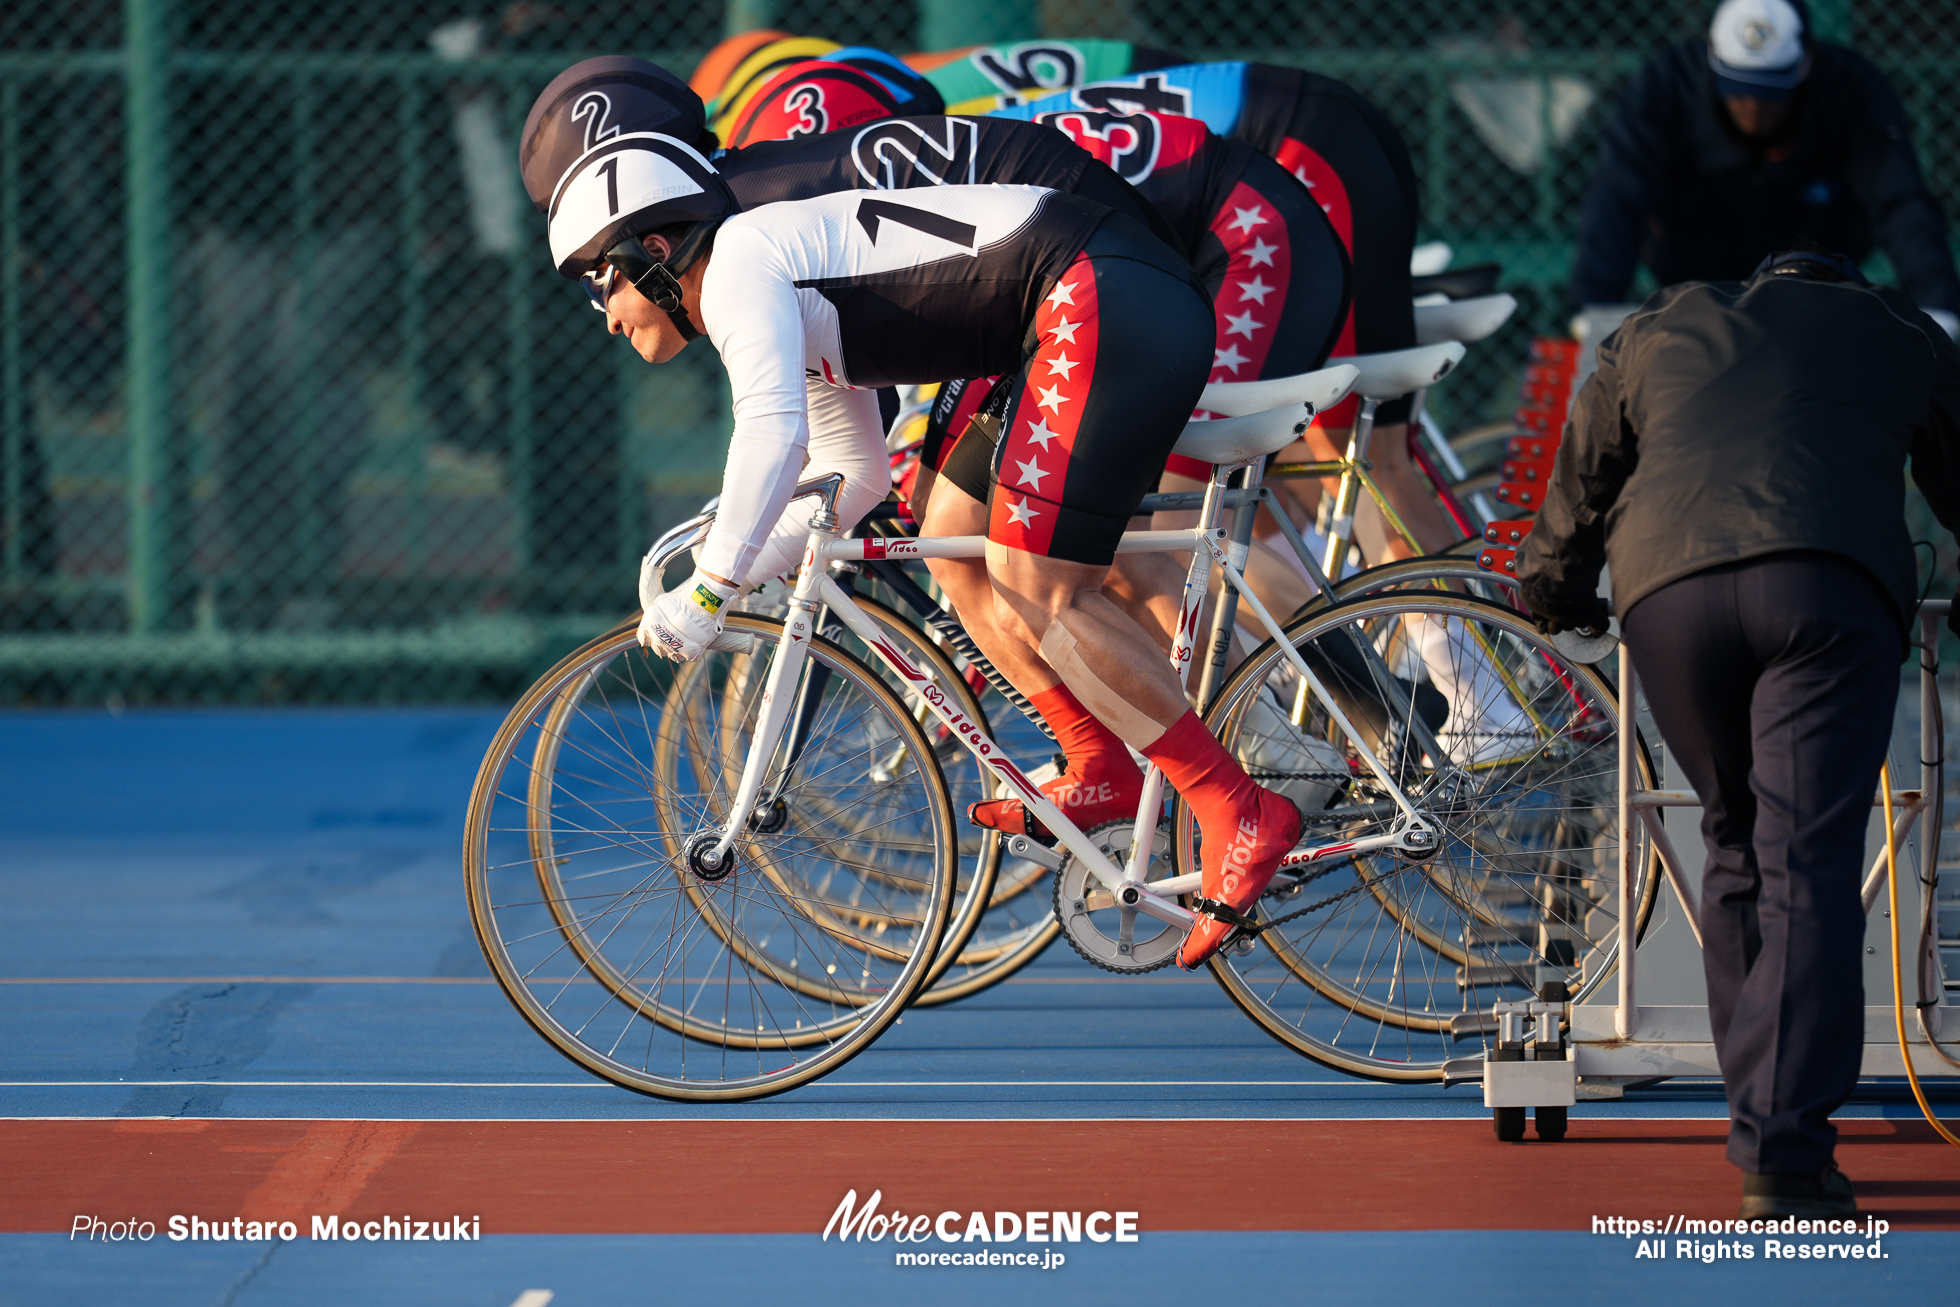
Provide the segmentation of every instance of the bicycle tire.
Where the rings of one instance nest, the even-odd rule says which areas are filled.
[[[929,974],[955,894],[954,822],[936,757],[920,729],[875,672],[823,640],[810,641],[811,666],[825,666],[837,687],[811,756],[843,773],[891,739],[904,741],[905,772],[866,802],[885,801],[916,840],[890,839],[870,856],[910,856],[919,866],[910,944],[888,963],[819,927],[798,901],[749,869],[752,851],[773,839],[775,859],[848,864],[851,850],[791,849],[798,834],[747,833],[735,843],[734,869],[710,884],[686,870],[676,853],[682,831],[633,824],[651,807],[653,786],[680,791],[691,779],[655,776],[647,765],[668,691],[684,672],[644,655],[624,624],[563,659],[516,704],[487,753],[472,793],[465,843],[466,890],[474,927],[501,988],[527,1022],[562,1054],[598,1075],[637,1092],[685,1101],[736,1101],[779,1093],[828,1073],[870,1045],[901,1013]],[[820,971],[823,957],[847,961],[864,976],[816,986],[831,999],[822,1005],[782,983],[787,973]],[[534,781],[546,726],[559,738],[548,746],[552,805],[539,816]],[[589,701],[596,686],[635,707],[632,715],[573,712],[569,703]],[[713,826],[717,778],[697,785],[698,827]],[[576,776],[558,763],[568,745],[588,760],[597,776]],[[728,625],[767,638],[776,624],[738,613]],[[709,654],[709,667],[771,655],[772,643],[751,654]],[[620,940],[634,916],[650,906],[661,920]],[[559,803],[579,814],[561,823]],[[748,948],[731,947],[726,932],[738,935]],[[624,853],[629,866],[605,866]]]
[[[1575,1001],[1597,990],[1617,966],[1617,837],[1616,832],[1617,698],[1595,670],[1566,664],[1536,631],[1509,609],[1452,593],[1423,590],[1374,595],[1318,610],[1288,625],[1286,640],[1326,660],[1332,641],[1358,631],[1371,642],[1435,621],[1469,670],[1492,687],[1474,721],[1507,704],[1510,740],[1492,726],[1488,743],[1463,730],[1447,748],[1471,750],[1468,760],[1442,765],[1412,744],[1417,728],[1393,721],[1374,729],[1403,783],[1443,836],[1437,854],[1425,863],[1405,863],[1380,853],[1329,862],[1277,880],[1256,910],[1264,921],[1286,916],[1304,899],[1313,910],[1259,935],[1250,955],[1213,957],[1212,973],[1236,1004],[1279,1041],[1331,1069],[1385,1081],[1433,1081],[1444,1077],[1458,1039],[1483,1039],[1494,997],[1522,997],[1539,982],[1539,967],[1565,962]],[[1230,748],[1246,758],[1274,752],[1270,719],[1245,734],[1259,694],[1295,683],[1279,648],[1269,640],[1226,682],[1204,719]],[[1347,749],[1349,779],[1333,804],[1308,819],[1315,844],[1386,831],[1395,807]],[[1644,926],[1658,888],[1658,855],[1642,830],[1636,858],[1639,925]],[[1173,843],[1180,869],[1197,865],[1197,840],[1188,808],[1180,797],[1173,809]],[[1318,759],[1307,739],[1338,745],[1317,703],[1285,748]],[[1378,685],[1346,692],[1393,707],[1399,693]],[[1420,696],[1400,691],[1403,714],[1420,711]],[[1653,783],[1645,744],[1636,751],[1644,783]],[[1441,725],[1431,728],[1440,742],[1452,738]]]

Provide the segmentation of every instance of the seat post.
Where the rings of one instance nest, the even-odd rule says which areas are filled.
[[[1236,626],[1238,591],[1227,579],[1222,579],[1220,595],[1214,611],[1206,660],[1201,675],[1196,700],[1200,713],[1207,707],[1225,677],[1231,642]],[[1245,496],[1233,509],[1232,527],[1226,552],[1227,559],[1243,573],[1247,563],[1259,505],[1258,493],[1264,460],[1256,460],[1232,477]],[[1214,483],[1220,479],[1221,469],[1214,472]]]
[[[1338,488],[1323,570],[1332,581],[1339,582],[1352,541],[1354,516],[1360,485],[1357,471],[1366,458],[1378,403],[1374,397],[1363,397],[1345,456],[1346,464]]]

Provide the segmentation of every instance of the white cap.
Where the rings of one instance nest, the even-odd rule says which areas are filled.
[[[1785,91],[1802,81],[1805,72],[1802,18],[1788,0],[1725,0],[1714,16],[1709,35],[1709,63],[1720,80],[1742,84],[1738,89],[1759,88]]]

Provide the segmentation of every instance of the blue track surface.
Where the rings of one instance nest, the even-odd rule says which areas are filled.
[[[9,1307],[59,1307],[139,1301],[147,1307],[203,1307],[207,1304],[415,1303],[432,1307],[510,1307],[526,1289],[550,1289],[553,1307],[630,1303],[730,1304],[776,1302],[812,1304],[923,1303],[983,1307],[999,1304],[1159,1304],[1174,1301],[1270,1301],[1415,1307],[1442,1294],[1455,1303],[1551,1301],[1612,1307],[1648,1299],[1684,1305],[1775,1299],[1805,1303],[1950,1303],[1960,1268],[1960,1235],[1896,1235],[1883,1262],[1792,1263],[1643,1261],[1623,1239],[1585,1234],[1429,1232],[1418,1234],[1163,1234],[1126,1246],[1071,1245],[1061,1268],[896,1268],[889,1246],[824,1244],[813,1236],[507,1236],[452,1248],[417,1251],[383,1245],[347,1247],[302,1240],[276,1249],[169,1246],[86,1248],[56,1236],[0,1236],[0,1298]],[[126,1297],[131,1284],[144,1285],[140,1298]]]
[[[461,818],[476,764],[501,716],[489,710],[22,713],[1,718],[0,805],[0,1117],[161,1116],[553,1119],[650,1118],[1486,1117],[1475,1090],[1375,1085],[1326,1071],[1271,1042],[1204,977],[1107,978],[1059,946],[1009,984],[947,1008],[917,1011],[833,1078],[765,1103],[699,1108],[640,1097],[588,1077],[533,1035],[490,980],[468,925],[459,860]],[[1797,1297],[1948,1301],[1960,1267],[1960,1235],[1907,1235],[1890,1264],[1813,1268],[1635,1263],[1623,1242],[1588,1235],[1157,1235],[1134,1247],[1083,1249],[1063,1271],[895,1271],[889,1258],[785,1236],[503,1236],[440,1251],[288,1244],[255,1269],[263,1250],[164,1245],[79,1248],[54,1235],[0,1235],[0,1303],[512,1302],[524,1288],[554,1288],[558,1303],[613,1301],[657,1275],[661,1301],[744,1301],[791,1290],[802,1301],[994,1301],[1007,1289],[1029,1302],[1157,1300],[1170,1285],[1271,1290],[1327,1301],[1404,1303],[1423,1288],[1478,1302],[1553,1290],[1524,1268],[1554,1264],[1559,1297],[1600,1302],[1633,1284],[1688,1301],[1713,1301],[1740,1286]],[[1722,1117],[1719,1085],[1675,1083],[1579,1111],[1597,1116]],[[1918,1116],[1901,1087],[1866,1090],[1846,1115]]]
[[[569,1118],[890,1116],[959,1118],[1153,1115],[1482,1117],[1475,1090],[1371,1084],[1319,1068],[1269,1040],[1205,977],[1110,978],[1058,945],[1011,982],[961,1003],[915,1013],[831,1079],[764,1103],[701,1108],[647,1099],[593,1079],[536,1038],[489,979],[464,910],[459,855],[461,819],[474,769],[501,716],[487,709],[9,715],[0,832],[9,851],[0,926],[6,1001],[0,1013],[0,1114]],[[1583,1111],[1608,1116],[1723,1116],[1718,1085],[1675,1083]],[[1914,1117],[1902,1089],[1875,1087],[1849,1113]]]

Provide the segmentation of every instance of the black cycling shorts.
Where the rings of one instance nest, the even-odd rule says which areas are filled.
[[[1248,70],[1245,107],[1235,134],[1248,139],[1308,186],[1347,246],[1353,262],[1352,310],[1333,351],[1334,357],[1406,349],[1416,345],[1409,262],[1416,235],[1418,203],[1415,179],[1405,144],[1385,115],[1342,82],[1298,70],[1255,65]],[[1384,424],[1407,421],[1410,403],[1399,400],[1381,406],[1375,421]],[[1350,426],[1355,402],[1351,398],[1321,417],[1323,426]]]
[[[1065,274],[1050,286],[1028,331],[1025,364],[980,412],[1000,411],[998,444],[988,423],[970,424],[941,469],[944,477],[989,506],[988,539],[1009,547],[1068,561],[1108,567],[1137,506],[1154,485],[1207,380],[1213,334],[1212,307],[1183,261],[1131,221],[1112,215],[1092,236]]]

